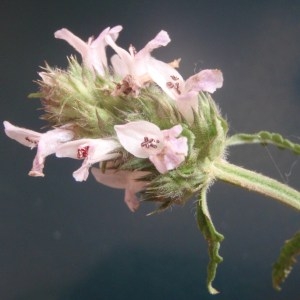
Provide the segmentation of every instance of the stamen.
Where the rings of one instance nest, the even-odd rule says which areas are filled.
[[[152,148],[156,149],[157,148],[157,144],[161,143],[160,142],[159,140],[155,140],[152,138],[149,139],[148,137],[144,137],[144,141],[141,143],[141,147],[143,147],[148,148],[146,149]]]
[[[167,82],[166,85],[168,88],[172,89],[174,86],[175,85],[171,82]]]
[[[180,89],[179,82],[171,83],[173,82],[167,82],[166,85],[169,89],[173,89],[174,88],[178,95],[179,94],[180,96],[181,92]]]
[[[79,159],[86,158],[88,155],[89,146],[86,146],[82,148],[78,148],[77,153],[77,158]]]

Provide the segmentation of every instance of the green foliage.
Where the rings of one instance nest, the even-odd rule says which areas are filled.
[[[296,190],[289,186],[263,175],[237,166],[224,161],[214,162],[211,172],[212,171],[216,178],[224,181],[261,194],[277,200],[298,210],[300,210],[300,193]],[[279,257],[273,268],[273,284],[276,289],[279,289],[281,284],[288,275],[295,260],[296,255],[300,254],[300,233],[297,233],[291,240],[287,241],[282,249]]]
[[[295,154],[299,155],[300,153],[300,144],[294,143],[287,139],[282,137],[281,135],[277,133],[273,133],[265,131],[262,131],[255,134],[245,134],[243,133],[234,135],[227,139],[227,145],[230,146],[245,144],[252,144],[259,143],[263,145],[271,144],[276,146],[281,149],[285,149],[293,151]]]
[[[208,245],[208,251],[210,259],[207,269],[207,283],[208,291],[212,294],[217,294],[218,292],[212,285],[212,283],[215,278],[218,264],[222,262],[223,258],[219,254],[220,242],[224,239],[223,235],[217,232],[214,226],[209,213],[206,199],[206,195],[207,189],[203,187],[197,206],[197,220],[199,228],[207,241]]]
[[[278,290],[281,290],[281,284],[283,283],[290,273],[294,264],[296,263],[296,256],[300,255],[300,232],[297,232],[291,239],[286,241],[280,252],[280,254],[277,260],[274,264],[273,267],[272,276],[272,280],[274,288]]]
[[[287,241],[282,248],[279,256],[277,260],[273,265],[272,276],[273,287],[278,290],[281,290],[281,284],[283,283],[290,273],[294,264],[296,263],[295,257],[300,254],[300,232],[298,232],[291,239]],[[300,144],[292,142],[288,139],[282,137],[282,135],[265,131],[262,131],[255,134],[246,134],[242,133],[231,136],[227,141],[227,145],[230,146],[246,144],[253,144],[258,143],[262,145],[273,145],[281,149],[291,150],[294,154],[299,155],[300,153]],[[286,197],[288,197],[288,193],[285,193]],[[278,182],[277,187],[281,186]],[[296,195],[294,198],[297,199]]]

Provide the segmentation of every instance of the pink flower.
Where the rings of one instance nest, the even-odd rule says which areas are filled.
[[[107,44],[105,39],[106,35],[110,37],[112,41],[116,40],[118,36],[120,31],[122,30],[122,26],[116,26],[112,28],[109,27],[102,31],[98,37],[94,41],[92,37],[89,38],[87,43],[86,43],[76,36],[66,28],[61,29],[55,32],[54,36],[57,38],[62,39],[66,41],[80,53],[82,57],[83,63],[88,69],[94,70],[100,75],[104,75],[107,69],[107,59],[105,51]]]
[[[147,182],[138,180],[140,178],[150,173],[149,172],[139,171],[133,171],[119,170],[109,169],[103,172],[98,168],[92,168],[91,171],[97,181],[103,184],[113,188],[121,189],[125,189],[125,195],[124,200],[127,205],[132,212],[136,211],[139,207],[140,203],[136,195],[139,192],[145,189]]]
[[[165,46],[171,41],[167,32],[162,30],[156,36],[156,37],[146,44],[146,46],[138,52],[136,52],[135,48],[131,45],[128,52],[122,48],[116,45],[115,41],[108,34],[105,38],[108,44],[114,49],[117,54],[111,57],[111,62],[113,67],[116,74],[117,74],[122,78],[128,78],[128,76],[131,76],[133,81],[137,84],[138,87],[141,87],[145,82],[151,80],[147,74],[147,69],[146,64],[147,60],[151,58],[151,53],[153,50],[162,46]]]
[[[37,153],[34,159],[32,169],[29,173],[30,176],[36,176],[34,177],[42,176],[43,178],[44,174],[43,171],[45,159],[48,155],[55,153],[57,147],[64,143],[74,138],[74,134],[71,130],[67,129],[67,126],[50,130],[45,133],[41,133],[30,130],[25,128],[17,127],[13,125],[7,121],[4,121],[5,132],[7,136],[32,149],[37,147]]]
[[[81,139],[77,140],[71,141],[60,146],[56,151],[56,157],[69,157],[75,159],[82,159],[83,161],[82,165],[77,171],[73,172],[73,176],[76,181],[83,181],[87,180],[89,173],[89,169],[92,164],[113,159],[120,155],[117,153],[111,153],[114,151],[119,148],[120,148],[120,144],[116,141],[111,139]]]
[[[158,60],[153,59],[148,61],[147,68],[148,73],[152,80],[160,86],[167,95],[176,101],[177,108],[188,121],[193,121],[193,114],[192,109],[197,110],[198,108],[198,93],[202,91],[211,93],[215,92],[217,88],[221,88],[223,84],[223,76],[221,71],[216,69],[214,70],[203,70],[196,74],[190,77],[185,82],[184,80],[177,70],[176,70],[170,65]]]
[[[116,132],[121,145],[130,153],[139,158],[149,158],[149,159],[160,173],[164,173],[177,167],[184,161],[188,153],[187,137],[178,137],[182,131],[182,126],[178,125],[166,130],[160,130],[160,128],[154,124],[146,121],[136,121],[134,122],[130,122],[124,125],[118,125],[114,126]]]
[[[182,131],[182,125],[177,125],[167,130],[162,130],[163,135],[164,147],[160,152],[155,155],[150,155],[149,158],[152,163],[156,166],[157,170],[161,173],[165,173],[170,170],[174,169],[180,165],[184,160],[188,153],[187,137],[178,137]]]

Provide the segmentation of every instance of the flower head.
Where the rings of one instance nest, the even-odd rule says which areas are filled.
[[[160,130],[160,128],[154,124],[147,121],[133,121],[135,122],[130,122],[124,125],[118,125],[114,126],[116,132],[121,145],[129,152],[135,156],[141,158],[149,158],[159,172],[164,173],[177,167],[183,162],[188,153],[187,137],[178,137],[182,131],[182,126],[178,125],[166,130]]]
[[[80,53],[82,57],[83,63],[88,69],[94,70],[100,75],[104,75],[107,68],[107,59],[105,51],[105,47],[107,46],[106,40],[106,36],[109,36],[112,41],[116,40],[118,36],[120,31],[122,30],[122,26],[116,26],[112,28],[109,27],[102,31],[98,37],[95,40],[91,37],[89,38],[87,43],[83,41],[67,29],[63,28],[55,32],[54,37],[65,40],[72,46]]]
[[[92,164],[113,159],[120,155],[117,153],[111,153],[120,147],[120,144],[116,141],[112,139],[80,139],[78,140],[71,141],[60,146],[56,151],[56,157],[69,157],[75,159],[82,159],[83,161],[82,165],[77,171],[73,172],[73,176],[76,181],[83,181],[87,180],[89,173],[89,169]]]
[[[119,170],[109,169],[103,172],[98,168],[92,168],[91,171],[97,181],[103,184],[113,188],[121,189],[125,189],[125,193],[124,200],[130,210],[133,212],[137,210],[140,204],[140,202],[135,194],[145,189],[147,182],[138,179],[150,173],[149,172],[139,171],[133,171]]]
[[[33,161],[32,169],[29,173],[30,176],[36,176],[34,177],[42,176],[43,178],[44,174],[43,171],[45,159],[48,155],[55,153],[57,148],[62,144],[73,139],[74,133],[69,129],[67,129],[67,126],[50,130],[45,133],[41,133],[37,132],[27,129],[19,127],[13,125],[7,121],[4,121],[5,132],[8,137],[17,141],[25,146],[32,148],[30,149],[37,147],[37,153]]]

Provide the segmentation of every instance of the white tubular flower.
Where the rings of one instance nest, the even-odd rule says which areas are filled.
[[[150,172],[138,171],[132,171],[108,169],[103,172],[98,168],[92,168],[91,171],[97,181],[102,184],[106,185],[110,187],[120,189],[124,189],[125,193],[124,200],[130,210],[134,212],[139,208],[140,202],[135,194],[145,189],[148,182],[137,180],[146,175]]]
[[[113,159],[120,155],[117,153],[111,153],[114,151],[119,148],[120,148],[120,144],[116,141],[111,139],[81,139],[68,142],[56,149],[56,157],[67,157],[75,159],[84,159],[81,167],[73,173],[73,177],[74,177],[76,181],[83,181],[87,180],[89,173],[89,169],[92,164]]]
[[[117,135],[122,146],[130,153],[139,158],[149,158],[149,159],[160,173],[164,173],[177,167],[183,162],[188,153],[187,137],[178,137],[182,131],[182,125],[177,125],[167,130],[160,130],[160,128],[154,124],[146,121],[136,121],[134,122],[130,122],[124,125],[118,125],[114,126]]]
[[[200,71],[200,72],[190,77],[185,82],[184,80],[178,71],[168,64],[154,59],[148,60],[147,69],[148,73],[152,80],[159,85],[166,94],[176,101],[177,108],[188,121],[193,121],[193,116],[192,109],[197,110],[198,106],[198,93],[202,91],[211,93],[215,92],[217,88],[221,88],[223,84],[223,76],[221,71],[216,69],[214,70],[209,69]]]
[[[55,153],[57,148],[62,144],[69,141],[73,139],[74,134],[71,130],[64,128],[58,128],[42,133],[37,132],[27,129],[19,127],[13,125],[7,121],[4,121],[5,132],[7,136],[32,149],[37,147],[37,153],[33,161],[33,165],[31,170],[28,175],[36,177],[43,177],[44,175],[43,171],[45,159],[48,155]]]
[[[144,48],[137,52],[133,46],[130,45],[129,52],[118,46],[116,44],[112,37],[108,35],[105,38],[108,44],[114,49],[117,54],[112,57],[111,60],[112,65],[116,74],[123,78],[128,78],[128,76],[132,77],[132,81],[139,87],[143,86],[144,83],[150,80],[150,78],[147,74],[147,69],[146,64],[147,60],[151,58],[151,53],[153,50],[162,46],[165,46],[171,41],[167,32],[162,30],[158,33],[154,39],[148,42]]]
[[[98,37],[94,41],[92,37],[89,38],[87,43],[83,41],[67,29],[63,28],[59,30],[54,33],[55,38],[62,39],[66,41],[80,53],[82,57],[83,63],[86,67],[97,72],[101,76],[105,75],[105,71],[107,70],[107,59],[105,49],[107,45],[106,40],[106,35],[110,37],[113,42],[118,38],[119,33],[122,29],[122,26],[116,26],[112,28],[109,27],[102,31]]]

